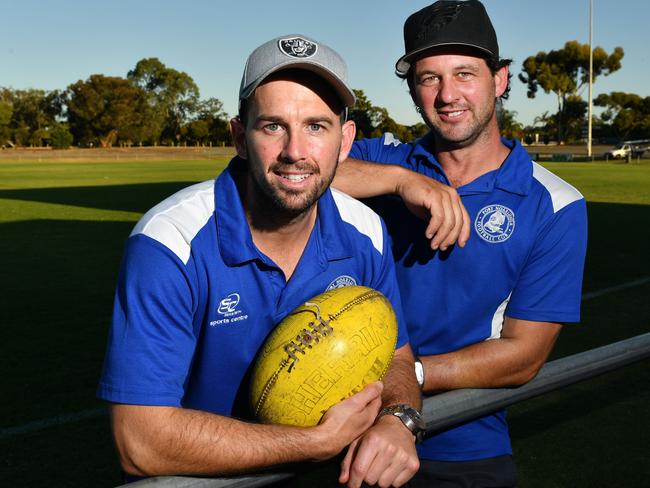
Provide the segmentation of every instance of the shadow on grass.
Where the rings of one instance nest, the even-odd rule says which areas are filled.
[[[0,332],[0,364],[3,372],[0,387],[6,394],[7,401],[0,406],[2,424],[8,426],[95,407],[94,392],[101,365],[112,308],[114,289],[125,242],[134,225],[133,221],[85,221],[41,219],[0,224],[0,254],[4,258],[0,273],[0,313],[2,318]],[[175,182],[126,185],[0,191],[0,198],[51,203],[143,213],[163,199],[194,182]]]
[[[8,199],[37,202],[70,205],[82,207],[121,211],[128,211],[144,213],[154,205],[181,189],[196,183],[196,182],[182,182],[135,184],[108,186],[92,186],[53,188],[13,190],[0,190],[0,199]]]
[[[650,393],[647,388],[650,378],[650,372],[647,361],[641,361],[621,369],[514,406],[509,409],[509,421],[516,458],[518,462],[523,486],[534,488],[563,487],[609,487],[614,486],[645,487],[650,473],[650,465],[647,461],[647,433],[650,427]]]
[[[509,408],[509,423],[516,424],[516,438],[521,439],[533,436],[547,429],[555,429],[595,413],[607,411],[618,405],[624,404],[638,397],[647,399],[650,394],[645,387],[650,380],[650,373],[647,361],[641,361],[575,384],[547,394],[538,398],[529,400]],[[648,406],[644,405],[641,410],[648,411]],[[641,425],[646,424],[644,419]]]
[[[51,416],[65,414],[97,406],[94,393],[101,365],[112,308],[113,294],[124,243],[133,226],[133,222],[105,222],[38,220],[0,224],[0,235],[12,237],[0,239],[0,254],[4,259],[0,269],[2,326],[0,330],[0,366],[3,373],[0,380],[0,388],[5,394],[0,410],[3,426],[11,426]]]
[[[650,275],[650,261],[647,250],[650,239],[650,206],[640,205],[601,203],[588,203],[589,238],[583,290],[588,292],[618,285],[639,278]]]

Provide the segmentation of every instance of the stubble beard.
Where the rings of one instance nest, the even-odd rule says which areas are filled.
[[[287,224],[298,219],[309,211],[315,205],[334,179],[335,171],[328,175],[322,176],[319,168],[315,165],[308,166],[291,164],[292,168],[301,170],[308,169],[311,173],[310,178],[315,178],[317,182],[305,191],[281,189],[276,187],[263,175],[251,170],[252,190],[256,199],[255,211],[257,215],[256,224],[261,226],[264,221],[268,227]],[[276,163],[271,170],[282,168],[285,163]]]
[[[476,117],[461,131],[458,134],[455,127],[451,127],[450,130],[445,130],[447,125],[437,120],[427,120],[429,116],[425,116],[425,122],[433,131],[436,137],[437,147],[440,149],[456,149],[466,147],[478,140],[481,136],[487,132],[487,129],[494,116],[496,108],[496,101],[493,101],[491,107],[487,110],[483,112],[477,112],[473,107],[469,107],[472,113]],[[427,112],[422,110],[424,116]]]

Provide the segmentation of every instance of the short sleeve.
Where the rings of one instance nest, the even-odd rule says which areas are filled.
[[[180,261],[176,255],[160,243],[144,235],[136,235],[129,239],[118,280],[113,317],[102,374],[97,392],[98,397],[116,403],[169,406],[180,406],[196,344],[196,334],[193,328],[193,293],[187,265]]]
[[[540,228],[536,241],[511,297],[506,313],[507,316],[525,320],[551,322],[578,322],[580,318],[580,308],[583,274],[587,242],[587,223],[586,204],[583,198],[566,206],[552,216],[546,224]]]

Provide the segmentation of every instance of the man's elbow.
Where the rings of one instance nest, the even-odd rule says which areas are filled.
[[[122,469],[125,473],[136,476],[148,477],[163,474],[158,463],[156,461],[156,457],[153,451],[148,445],[137,438],[137,436],[126,434],[119,434],[115,431],[115,441],[119,462]]]
[[[523,365],[511,378],[511,386],[521,386],[528,383],[535,378],[541,369],[545,362],[546,361],[536,361]]]
[[[113,435],[120,465],[123,471],[133,476],[152,476],[166,474],[163,469],[163,463],[160,455],[156,449],[152,437],[133,414],[137,412],[130,406],[117,406],[112,409],[112,421]]]

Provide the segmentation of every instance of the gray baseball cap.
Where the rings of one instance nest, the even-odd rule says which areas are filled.
[[[342,57],[328,46],[300,34],[293,34],[276,38],[261,45],[250,54],[246,63],[240,87],[239,100],[247,99],[262,82],[270,75],[283,69],[296,68],[308,70],[320,76],[334,88],[346,107],[350,107],[354,105],[356,99],[352,90],[347,83],[347,66]]]

